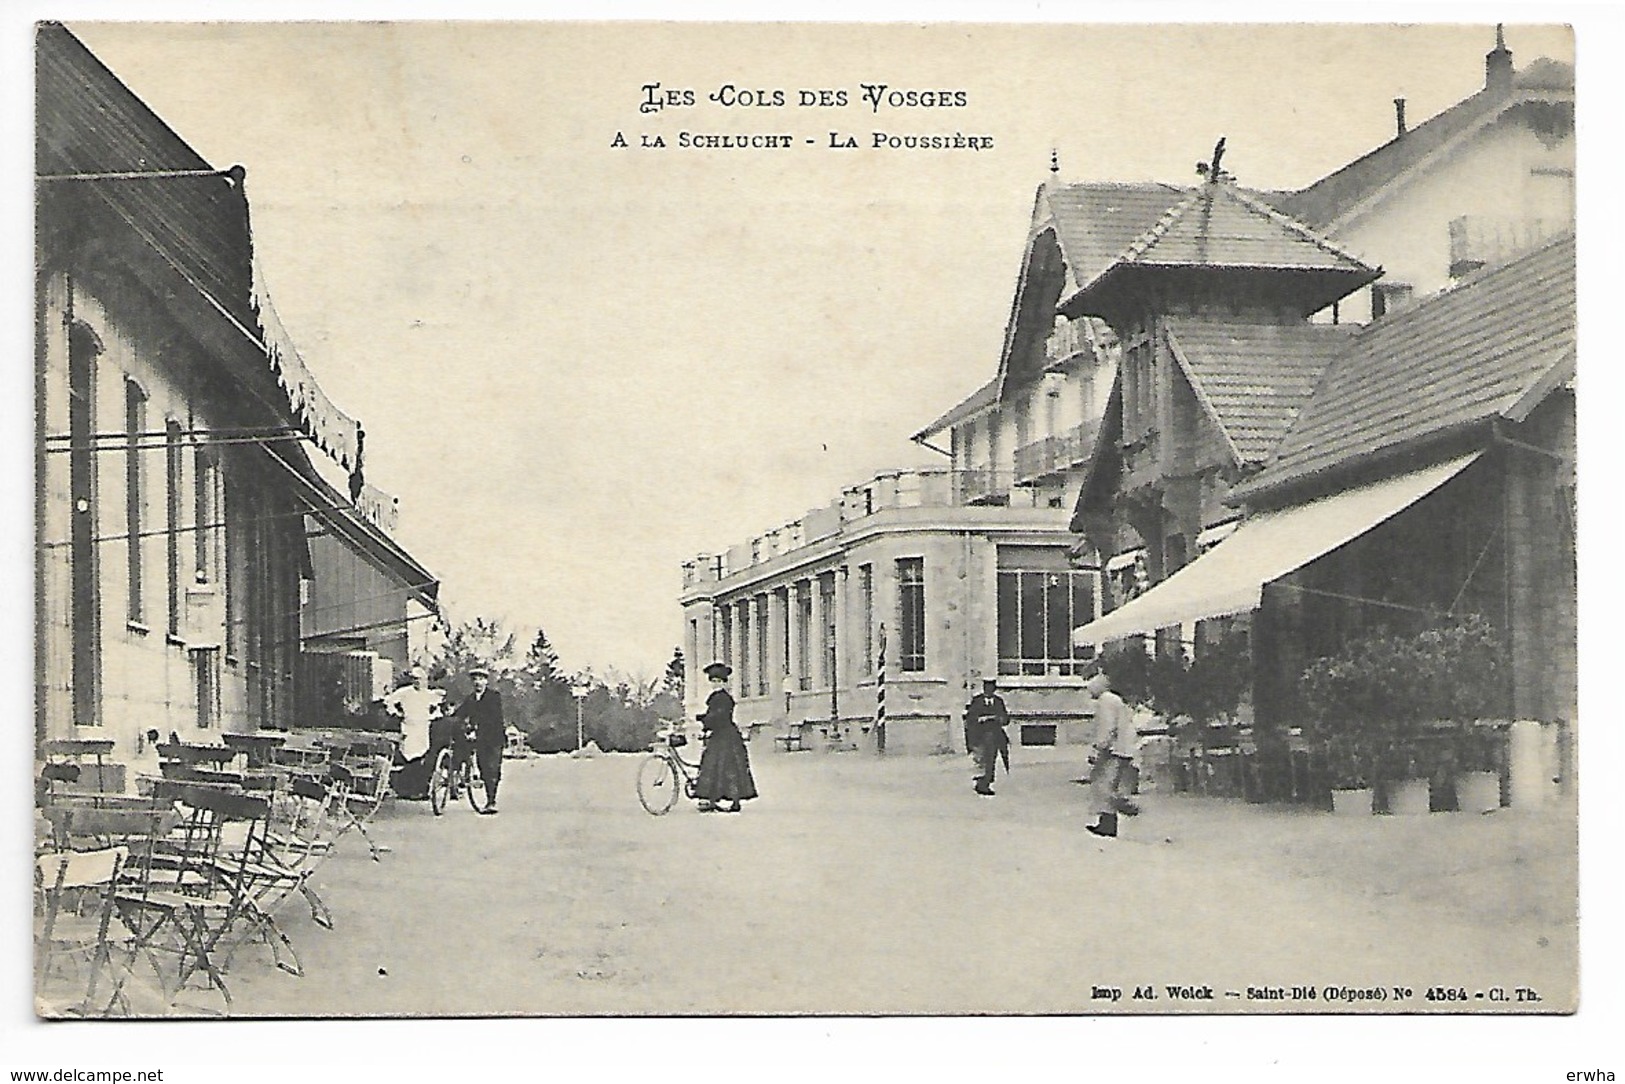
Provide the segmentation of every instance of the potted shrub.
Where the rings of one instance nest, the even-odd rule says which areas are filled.
[[[1342,733],[1329,738],[1326,743],[1328,771],[1330,776],[1333,813],[1340,815],[1370,815],[1373,811],[1374,790],[1371,785],[1371,756],[1363,735]]]
[[[1372,733],[1376,717],[1367,667],[1363,665],[1364,645],[1356,641],[1337,654],[1319,659],[1307,666],[1301,678],[1302,695],[1309,717],[1305,732],[1324,746],[1334,813],[1368,815],[1373,811]]]
[[[1457,753],[1454,783],[1457,809],[1463,812],[1488,813],[1500,809],[1501,799],[1500,749],[1505,740],[1505,723],[1486,721],[1475,721],[1462,725],[1457,735],[1456,746]]]
[[[1421,768],[1416,735],[1416,724],[1413,719],[1409,724],[1396,725],[1393,729],[1395,733],[1380,754],[1377,774],[1384,787],[1387,813],[1397,815],[1416,815],[1429,813],[1431,809],[1431,782],[1429,774]]]
[[[1423,691],[1429,679],[1413,638],[1376,632],[1350,640],[1339,652],[1310,664],[1303,674],[1304,697],[1315,732],[1326,742],[1332,790],[1379,790],[1388,813],[1428,812],[1428,779],[1416,777],[1417,745],[1422,721],[1430,711]],[[1363,796],[1343,798],[1344,806],[1366,802]],[[1339,801],[1334,792],[1334,809]]]
[[[1457,810],[1486,813],[1500,808],[1501,782],[1501,749],[1505,739],[1505,723],[1490,720],[1506,706],[1506,673],[1503,644],[1492,626],[1482,618],[1472,614],[1455,625],[1437,631],[1436,640],[1440,657],[1441,716],[1455,723],[1453,779]]]
[[[1471,725],[1473,738],[1462,747],[1470,756],[1470,771],[1488,771],[1495,756],[1494,736],[1477,723],[1502,703],[1504,686],[1500,644],[1490,624],[1478,616],[1467,616],[1454,623],[1403,636],[1377,632],[1351,640],[1336,654],[1313,662],[1303,674],[1305,698],[1315,725],[1325,740],[1343,737],[1365,744],[1368,773],[1363,783],[1381,786],[1389,813],[1425,813],[1432,807],[1429,773],[1420,769],[1423,762],[1438,756],[1438,743],[1423,740],[1428,731],[1450,723]],[[1349,757],[1327,747],[1333,762],[1333,787],[1340,783],[1337,761],[1347,765]],[[1444,757],[1434,774],[1457,772],[1456,757]],[[1480,795],[1488,785],[1480,779],[1466,781],[1469,793]]]

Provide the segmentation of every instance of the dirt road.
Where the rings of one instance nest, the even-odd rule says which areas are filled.
[[[1540,1003],[1470,1000],[1469,1008],[1565,1010],[1575,999],[1573,818],[1558,813],[1353,819],[1176,796],[1150,796],[1115,844],[1085,833],[1077,752],[1018,750],[1016,769],[991,800],[972,795],[963,758],[886,759],[822,754],[758,755],[754,766],[763,797],[738,816],[698,814],[690,802],[652,818],[635,801],[636,756],[535,759],[508,763],[499,817],[476,817],[464,803],[437,820],[424,805],[402,803],[382,813],[372,830],[392,851],[376,864],[352,835],[316,877],[338,925],[323,931],[291,907],[284,921],[308,972],[300,979],[273,970],[253,951],[234,966],[235,1015],[1142,1012],[1371,1009],[1421,1011],[1460,1009],[1458,1002],[1424,999],[1430,986],[1477,993],[1533,988]],[[1385,991],[1380,1001],[1326,1002],[1326,986]],[[1268,989],[1314,986],[1315,1000],[1265,997]]]

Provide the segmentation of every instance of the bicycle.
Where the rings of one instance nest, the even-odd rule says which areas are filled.
[[[429,780],[429,796],[431,808],[435,816],[442,815],[447,805],[466,793],[470,806],[478,813],[484,806],[485,786],[474,751],[471,736],[464,732],[461,741],[454,739],[439,750]]]
[[[658,733],[651,747],[651,755],[640,764],[636,784],[637,793],[641,804],[649,814],[659,816],[670,811],[677,799],[680,779],[682,795],[691,799],[695,798],[700,764],[685,760],[677,750],[688,742],[686,736],[674,729],[667,729]]]

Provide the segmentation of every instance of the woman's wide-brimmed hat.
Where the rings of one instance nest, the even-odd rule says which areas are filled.
[[[713,662],[705,667],[703,671],[708,678],[725,680],[731,676],[732,668],[727,664],[720,662]]]

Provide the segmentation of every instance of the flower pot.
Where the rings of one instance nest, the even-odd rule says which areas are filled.
[[[1388,785],[1388,812],[1394,815],[1415,815],[1430,813],[1430,781],[1424,777],[1394,781]]]
[[[1462,772],[1456,776],[1455,785],[1458,809],[1463,812],[1474,813],[1487,813],[1500,809],[1500,779],[1498,773],[1487,771]]]
[[[1369,816],[1372,812],[1373,791],[1370,787],[1358,789],[1333,789],[1332,794],[1333,814],[1343,816]]]

